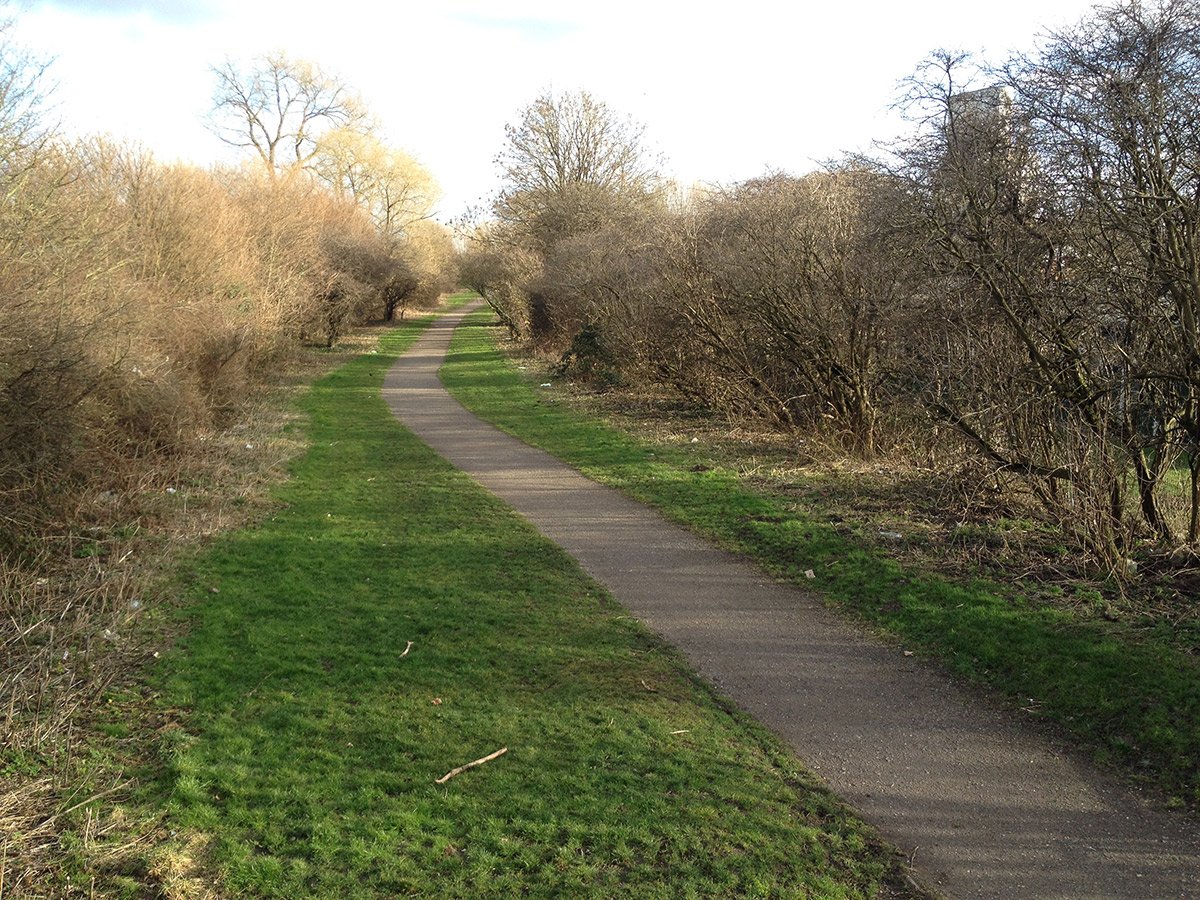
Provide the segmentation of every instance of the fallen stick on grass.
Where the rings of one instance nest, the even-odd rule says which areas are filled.
[[[455,768],[440,778],[436,779],[435,783],[439,784],[443,784],[457,775],[467,770],[487,763],[508,752],[508,748],[504,747],[499,750],[489,755]]]
[[[405,649],[400,655],[400,658],[406,657],[414,644],[414,641],[409,640]]]

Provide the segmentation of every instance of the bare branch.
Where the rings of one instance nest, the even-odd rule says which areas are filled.
[[[243,69],[230,61],[212,69],[216,82],[210,125],[220,139],[237,148],[253,151],[272,175],[306,167],[317,153],[321,136],[334,129],[364,129],[368,119],[361,102],[343,81],[323,72],[316,65],[278,53],[256,59]]]

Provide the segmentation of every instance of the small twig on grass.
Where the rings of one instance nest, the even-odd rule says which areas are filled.
[[[467,770],[487,763],[508,752],[508,748],[504,747],[499,750],[489,755],[455,768],[442,777],[436,779],[435,783],[439,784],[443,784],[457,775]]]
[[[644,689],[649,692],[658,693],[657,689],[647,684],[645,680],[641,680],[640,682]]]
[[[690,729],[686,729],[682,730],[671,731],[671,735],[678,735],[683,734],[690,733]]]
[[[277,670],[273,670],[264,675],[257,685],[253,688],[245,695],[245,699],[248,699],[254,696],[267,680],[275,674]]]
[[[399,656],[401,658],[407,656],[415,642],[409,640],[405,649]]]

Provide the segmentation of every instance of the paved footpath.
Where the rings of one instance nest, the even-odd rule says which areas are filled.
[[[908,855],[921,882],[953,898],[1200,898],[1200,828],[1195,821],[1153,808],[1133,791],[1017,721],[1016,715],[963,690],[895,647],[864,637],[803,591],[776,583],[755,567],[708,544],[612,489],[598,485],[549,455],[509,437],[466,411],[441,386],[436,372],[463,311],[441,317],[392,369],[385,382],[384,395],[397,417],[440,454],[506,502],[572,555],[630,611],[680,649],[706,678],[791,745],[799,758]]]

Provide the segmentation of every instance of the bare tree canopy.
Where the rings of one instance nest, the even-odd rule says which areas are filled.
[[[507,148],[499,157],[504,176],[512,191],[562,190],[573,184],[588,184],[613,190],[645,187],[654,178],[651,170],[646,166],[641,141],[645,128],[622,118],[608,106],[585,92],[556,96],[548,90],[524,109],[519,124],[506,126]]]
[[[255,153],[271,173],[306,167],[316,154],[320,137],[331,129],[364,127],[367,116],[358,96],[341,80],[324,72],[315,64],[276,53],[254,60],[244,69],[230,61],[213,69],[217,82],[211,119],[215,133],[226,143]]]
[[[1193,0],[1167,0],[1156,3],[1131,2],[1097,10],[1075,28],[1055,34],[1036,57],[1017,59],[1007,73],[1027,109],[1031,141],[1040,162],[1057,187],[1057,202],[1069,224],[1070,243],[1059,251],[1071,268],[1065,282],[1078,287],[1078,307],[1087,308],[1104,344],[1094,357],[1103,377],[1087,384],[1094,394],[1107,389],[1109,428],[1120,437],[1136,473],[1142,514],[1165,543],[1172,541],[1171,529],[1157,507],[1161,484],[1172,467],[1186,459],[1192,474],[1191,516],[1185,530],[1190,544],[1200,542],[1200,279],[1200,6]]]
[[[659,179],[641,143],[644,129],[586,92],[557,95],[547,90],[522,110],[519,123],[506,126],[507,146],[497,159],[506,184],[493,206],[498,219],[511,225],[544,250],[562,238],[606,225],[619,207],[631,201],[635,203],[654,191]]]
[[[924,221],[913,226],[928,242],[934,302],[929,315],[917,319],[926,339],[914,343],[912,381],[925,384],[929,408],[956,427],[990,462],[1025,479],[1109,568],[1119,573],[1146,532],[1164,546],[1172,546],[1181,530],[1193,547],[1200,541],[1200,232],[1200,117],[1200,6],[1193,0],[1133,1],[1097,8],[1076,26],[1049,35],[1038,49],[990,70],[956,54],[936,53],[909,84],[908,98],[924,128],[903,154]],[[1187,520],[1163,506],[1177,506],[1179,471],[1191,470]]]
[[[430,218],[439,190],[431,173],[405,152],[387,146],[371,134],[353,127],[336,129],[326,133],[317,141],[316,152],[309,165],[314,174],[340,195],[351,198],[370,214],[380,232],[388,237],[398,237],[415,223]]]

